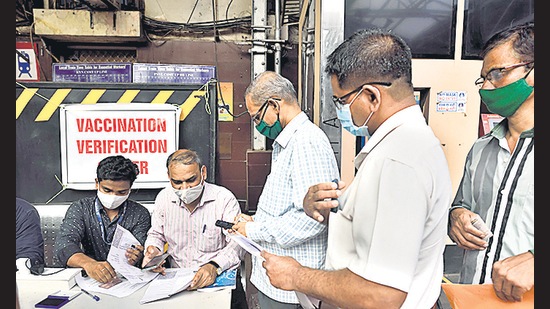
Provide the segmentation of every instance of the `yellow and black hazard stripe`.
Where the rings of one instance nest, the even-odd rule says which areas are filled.
[[[36,116],[35,122],[49,121],[61,104],[86,104],[109,103],[125,104],[136,103],[165,104],[172,104],[177,105],[182,109],[180,121],[183,121],[189,114],[207,94],[207,87],[198,85],[196,89],[190,89],[189,86],[184,87],[172,86],[148,88],[147,85],[126,84],[112,85],[106,85],[106,87],[87,87],[80,84],[76,87],[65,87],[69,84],[16,83],[16,121],[30,103],[44,104]],[[208,109],[208,104],[205,98],[205,105]]]

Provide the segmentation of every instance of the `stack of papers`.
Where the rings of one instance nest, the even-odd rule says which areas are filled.
[[[187,289],[190,285],[195,274],[195,270],[190,268],[170,268],[165,270],[166,275],[162,276],[162,275],[157,276],[154,280],[152,280],[139,303],[142,304],[170,297],[175,294]]]

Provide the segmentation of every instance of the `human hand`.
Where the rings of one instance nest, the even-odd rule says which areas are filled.
[[[339,203],[337,199],[342,193],[341,189],[345,188],[346,184],[344,181],[339,181],[338,186],[333,182],[320,183],[309,188],[303,200],[303,207],[306,214],[319,222],[324,222],[326,217],[328,218],[331,208],[337,207]]]
[[[149,246],[148,246],[144,254],[143,260],[142,263],[142,268],[154,257],[162,254],[162,251],[158,248],[152,245],[151,245]],[[151,270],[151,271],[159,273],[165,275],[164,261],[163,264]]]
[[[450,223],[449,237],[461,248],[469,250],[484,250],[488,245],[487,241],[484,240],[485,234],[472,225],[472,221],[477,215],[473,212],[465,208],[456,208],[451,211],[449,218]]]
[[[253,222],[254,220],[252,216],[244,214],[240,213],[242,214],[237,215],[234,220],[232,230],[228,230],[229,233],[236,231],[244,236],[248,235],[246,233],[246,223],[249,222]]]
[[[85,264],[83,268],[88,276],[92,278],[101,283],[106,283],[110,281],[115,277],[116,277],[116,273],[110,264],[106,261],[93,261]]]
[[[217,271],[215,266],[209,263],[208,263],[201,266],[195,274],[194,278],[192,280],[190,286],[186,290],[194,290],[213,284],[217,276]]]
[[[534,287],[534,255],[529,252],[526,252],[518,255],[509,257],[503,260],[498,261],[493,264],[492,280],[495,292],[498,297],[504,301],[515,302],[521,301],[524,293],[530,290]]]
[[[126,250],[125,257],[127,258],[128,264],[132,265],[136,265],[136,264],[140,259],[143,255],[144,248],[142,245],[138,244],[137,245],[133,245]]]
[[[242,222],[236,222],[233,226],[231,230],[228,230],[229,234],[230,233],[236,232],[246,237],[247,236],[246,231],[246,220],[245,222],[241,221]]]
[[[261,256],[265,259],[262,263],[262,266],[266,269],[266,273],[269,278],[271,284],[277,288],[284,290],[295,290],[296,288],[293,280],[297,274],[299,270],[303,267],[301,264],[291,257],[285,256],[280,256],[272,254],[262,249]]]

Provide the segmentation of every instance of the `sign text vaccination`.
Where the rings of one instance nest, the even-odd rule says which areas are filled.
[[[167,153],[168,147],[168,143],[167,139],[130,139],[108,138],[109,134],[115,134],[119,132],[148,133],[166,133],[167,127],[166,119],[162,118],[75,118],[76,126],[79,133],[106,133],[105,138],[99,139],[76,139],[76,144],[78,153],[83,154],[95,154],[102,153],[106,154],[117,153]]]

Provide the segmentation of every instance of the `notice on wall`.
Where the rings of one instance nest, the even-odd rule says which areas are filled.
[[[437,93],[436,98],[436,112],[448,112],[455,113],[459,112],[463,113],[466,112],[467,95],[466,91],[442,91]]]
[[[66,188],[81,190],[94,190],[97,165],[105,157],[115,155],[121,155],[130,159],[138,165],[140,172],[132,187],[133,189],[144,188],[152,189],[165,187],[168,183],[165,164],[167,156],[179,148],[179,120],[181,111],[178,106],[167,104],[134,103],[128,104],[104,103],[91,105],[76,104],[62,105],[60,111],[62,183]]]

